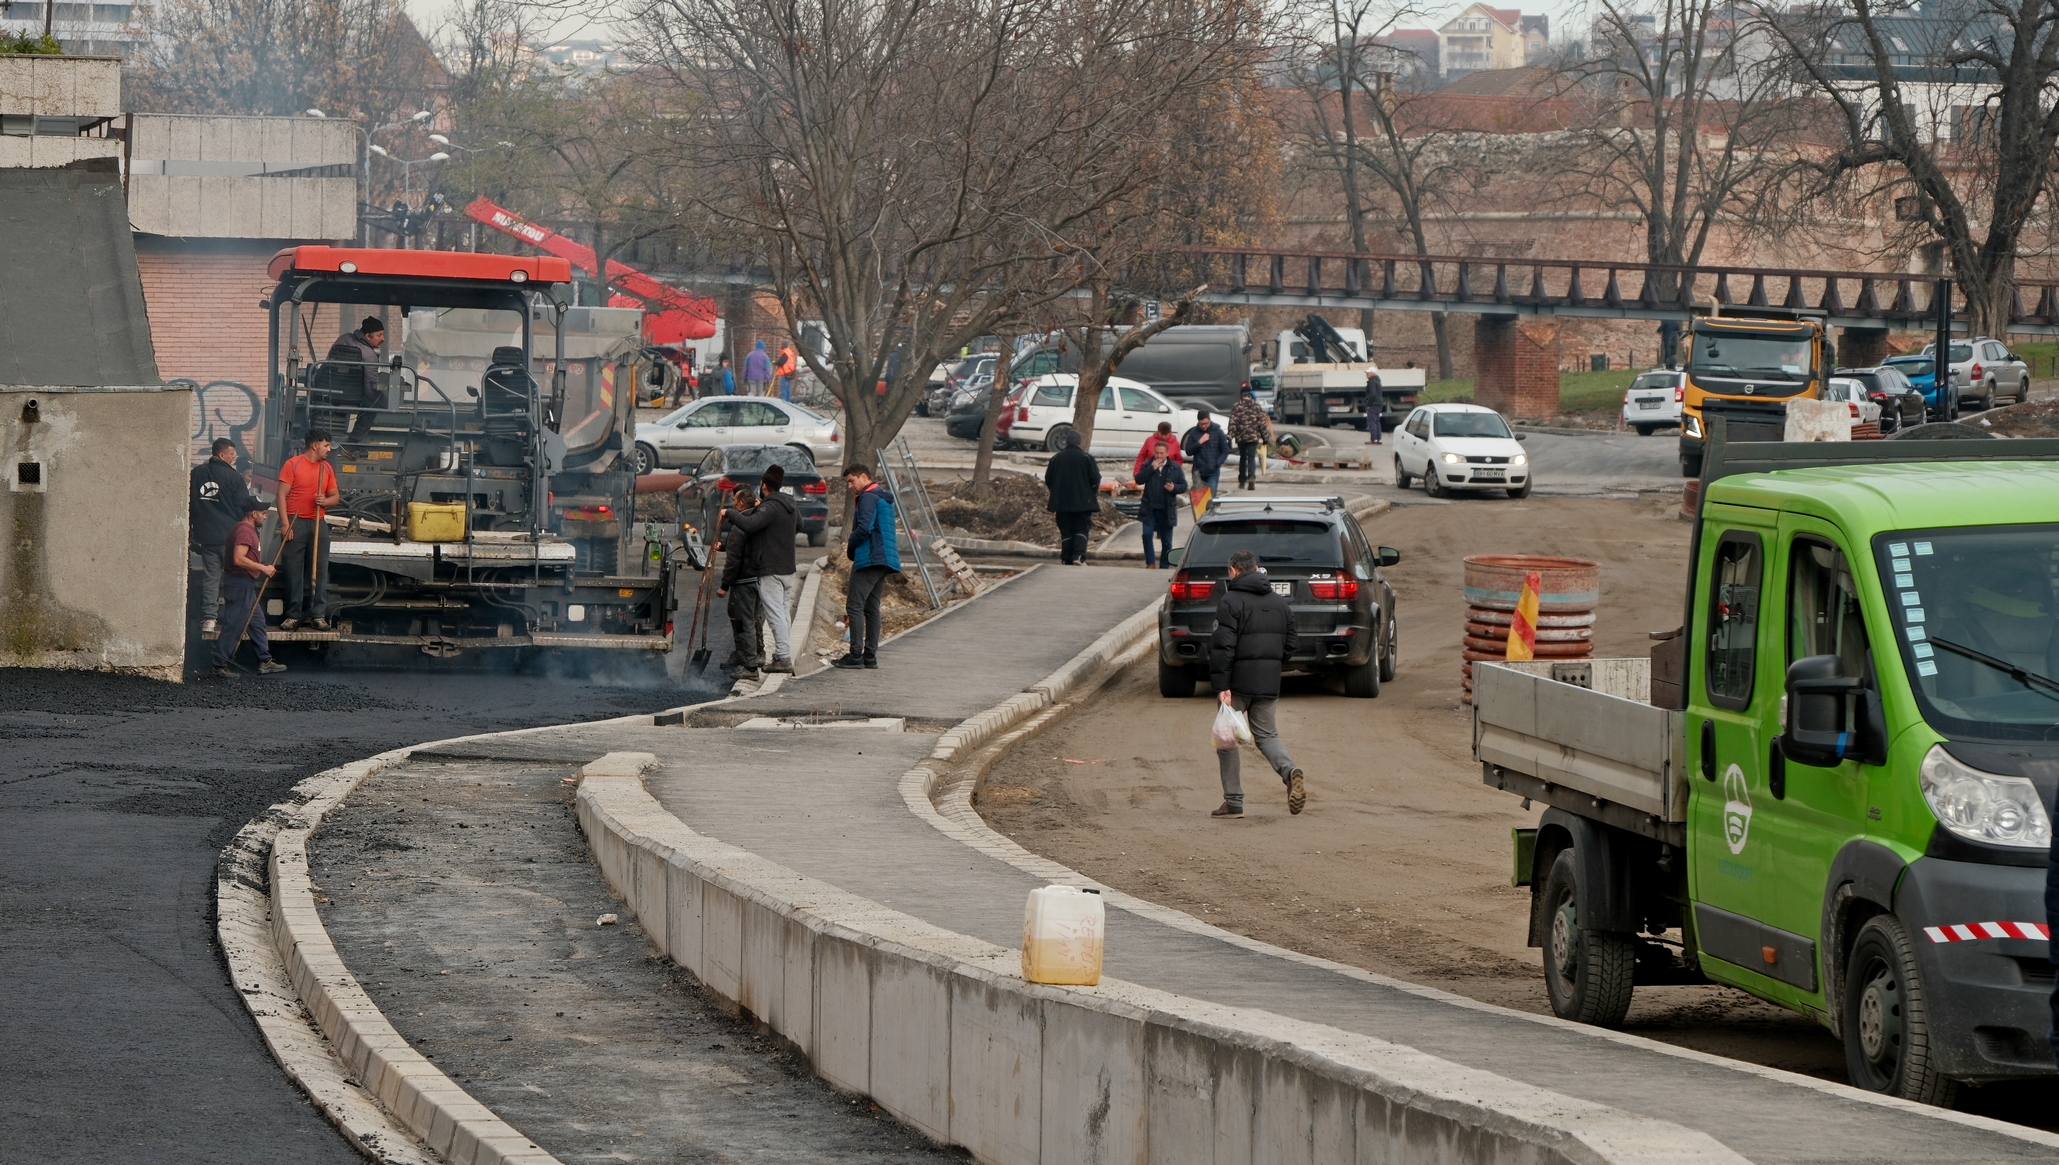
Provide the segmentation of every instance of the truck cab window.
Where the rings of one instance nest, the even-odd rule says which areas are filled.
[[[1789,556],[1789,621],[1787,641],[1787,663],[1810,656],[1837,655],[1841,663],[1839,674],[1854,677],[1871,676],[1871,661],[1860,605],[1849,564],[1837,548],[1811,537],[1796,538]]]
[[[1709,608],[1708,621],[1707,683],[1710,700],[1718,706],[1741,711],[1749,705],[1752,693],[1763,557],[1762,542],[1757,534],[1740,531],[1724,532],[1715,552],[1708,589]]]

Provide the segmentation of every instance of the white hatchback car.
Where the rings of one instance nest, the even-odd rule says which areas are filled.
[[[1622,424],[1633,429],[1641,436],[1648,436],[1660,426],[1678,426],[1681,420],[1684,397],[1685,374],[1678,371],[1657,369],[1637,375],[1625,392],[1622,410]]]
[[[1883,410],[1881,404],[1870,397],[1867,386],[1855,379],[1844,377],[1832,377],[1827,380],[1820,399],[1840,401],[1847,404],[1853,424],[1879,423]]]
[[[1521,441],[1526,438],[1512,433],[1504,419],[1493,410],[1477,405],[1449,403],[1422,406],[1413,411],[1395,434],[1395,485],[1406,490],[1415,478],[1421,478],[1427,494],[1437,497],[1451,491],[1505,490],[1510,497],[1528,497],[1534,480]]]
[[[637,424],[634,456],[635,472],[641,475],[660,469],[698,465],[714,447],[733,444],[788,445],[808,450],[817,466],[839,467],[843,456],[838,422],[804,406],[774,398],[720,395],[689,402],[661,419]]]
[[[1196,410],[1177,407],[1143,383],[1115,376],[1103,387],[1095,417],[1093,440],[1089,452],[1098,457],[1132,457],[1141,449],[1146,438],[1162,422],[1169,422],[1177,440],[1198,422]],[[1014,443],[1040,445],[1055,453],[1062,445],[1062,436],[1071,430],[1077,378],[1073,373],[1051,373],[1037,378],[1027,389],[1010,423],[1008,439]]]

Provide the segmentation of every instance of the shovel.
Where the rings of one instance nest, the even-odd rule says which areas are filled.
[[[712,574],[712,562],[703,568],[696,601],[694,617],[689,629],[688,644],[693,644],[698,636],[700,645],[693,650],[690,658],[689,669],[691,674],[697,676],[704,674],[710,664],[712,652],[706,645],[707,635],[707,615],[710,605],[709,596],[709,585]]]

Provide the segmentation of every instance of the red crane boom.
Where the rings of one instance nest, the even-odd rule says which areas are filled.
[[[719,313],[714,300],[668,285],[639,270],[615,260],[606,261],[604,278],[594,250],[547,228],[529,222],[481,196],[466,206],[465,213],[471,218],[551,254],[564,258],[623,294],[611,295],[610,306],[641,306],[645,308],[644,337],[652,344],[673,344],[714,337]]]

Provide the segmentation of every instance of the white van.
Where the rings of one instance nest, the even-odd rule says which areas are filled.
[[[1093,440],[1087,451],[1097,457],[1133,457],[1160,422],[1169,422],[1176,441],[1198,422],[1197,411],[1176,406],[1145,384],[1117,376],[1104,385],[1096,413]],[[1071,431],[1078,376],[1070,373],[1055,373],[1037,377],[1027,388],[1010,423],[1007,438],[1011,443],[1039,446],[1053,452],[1063,447],[1063,436]]]

